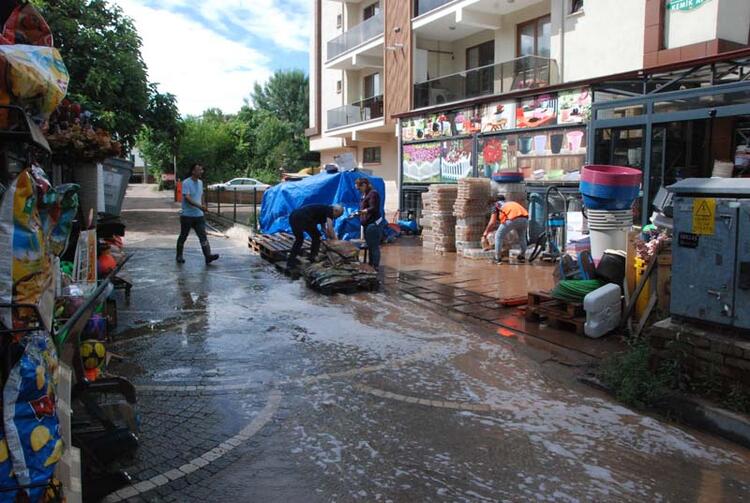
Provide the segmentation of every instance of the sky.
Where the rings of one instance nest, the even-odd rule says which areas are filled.
[[[126,14],[133,19],[143,42],[142,54],[148,67],[150,81],[158,83],[160,92],[169,92],[176,95],[182,115],[197,115],[209,108],[219,108],[226,113],[237,112],[249,96],[255,82],[265,82],[275,70],[297,68],[307,72],[312,13],[311,0],[109,0],[121,7]]]

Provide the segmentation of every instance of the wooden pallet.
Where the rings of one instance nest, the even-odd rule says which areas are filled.
[[[266,260],[273,263],[286,260],[289,252],[290,252],[294,242],[294,238],[291,234],[283,233],[277,234],[258,234],[249,237],[248,245],[251,250],[257,253]],[[310,241],[306,240],[303,245],[303,251],[309,250],[310,246]]]
[[[553,298],[548,294],[544,292],[529,292],[525,316],[528,321],[539,322],[543,320],[551,327],[573,331],[580,335],[584,335],[584,327],[586,320],[585,312],[581,303],[576,303],[568,302]]]

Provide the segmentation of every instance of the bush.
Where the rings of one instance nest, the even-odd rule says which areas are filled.
[[[618,399],[629,405],[641,408],[651,405],[668,392],[674,383],[675,373],[675,364],[664,364],[653,372],[651,368],[650,348],[645,341],[639,340],[632,345],[628,351],[612,356],[603,363],[600,369],[600,378],[615,394]]]

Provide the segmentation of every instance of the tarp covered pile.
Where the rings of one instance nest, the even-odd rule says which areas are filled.
[[[371,266],[358,262],[359,251],[354,244],[342,241],[337,241],[325,244],[327,252],[323,261],[311,265],[303,270],[303,275],[310,287],[320,290],[327,290],[332,292],[356,289],[369,289],[377,284],[377,273]]]

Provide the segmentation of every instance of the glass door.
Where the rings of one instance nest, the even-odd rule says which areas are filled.
[[[494,93],[494,68],[490,66],[494,64],[494,40],[466,49],[466,97],[472,97]]]

